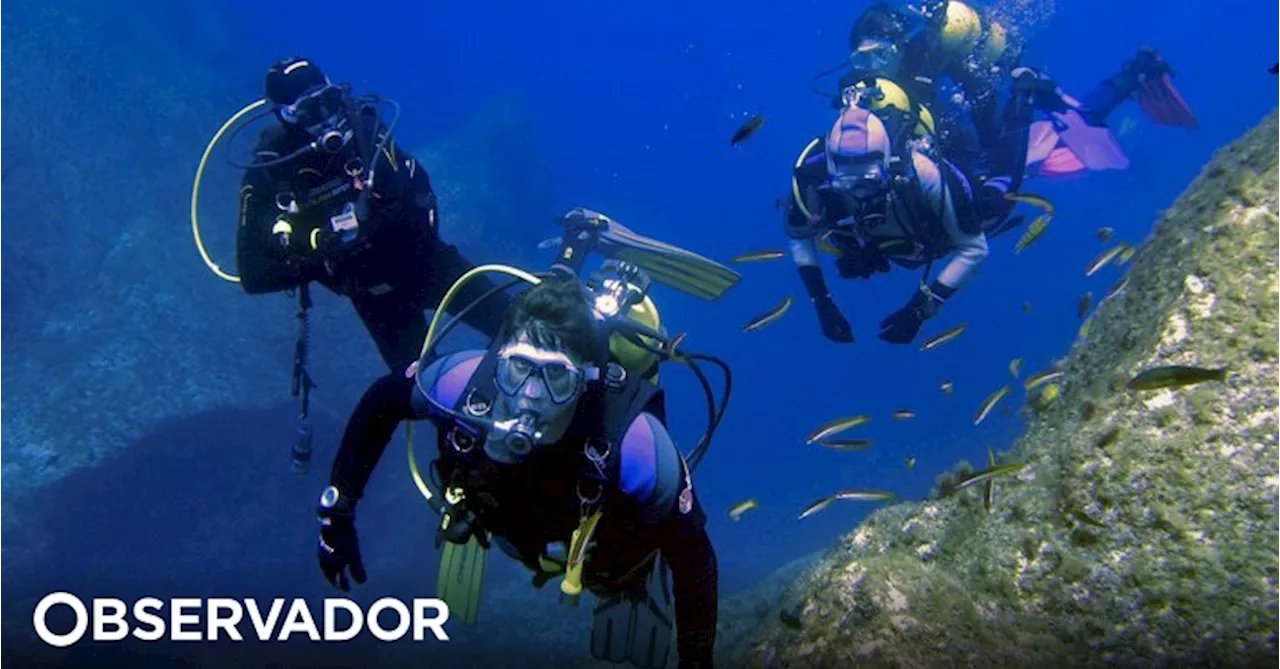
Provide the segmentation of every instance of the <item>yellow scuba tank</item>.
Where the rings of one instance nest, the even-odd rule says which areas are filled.
[[[985,17],[972,7],[957,0],[950,0],[947,4],[939,32],[938,47],[945,57],[956,59],[963,59],[973,56],[984,66],[990,66],[996,64],[1004,54],[1009,44],[1008,30],[1001,24]]]
[[[609,339],[609,349],[612,358],[630,373],[635,374],[654,384],[658,383],[657,355],[637,345],[618,333],[613,333]],[[665,335],[659,312],[651,297],[646,295],[640,302],[631,306],[627,313],[627,318],[635,322]],[[663,343],[642,337],[643,342],[660,349]]]
[[[876,111],[891,108],[905,113],[914,114],[919,117],[919,122],[914,130],[915,137],[935,133],[935,122],[933,116],[925,106],[914,103],[903,88],[889,79],[877,77],[862,80],[856,83],[845,92],[846,105],[856,104],[872,111]]]

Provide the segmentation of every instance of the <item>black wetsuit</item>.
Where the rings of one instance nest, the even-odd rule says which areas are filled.
[[[627,420],[627,432],[611,450],[620,459],[603,491],[603,513],[583,575],[584,586],[598,595],[627,590],[645,573],[634,570],[657,550],[670,570],[673,586],[677,647],[680,669],[711,668],[716,630],[718,598],[718,572],[715,553],[705,529],[706,520],[687,469],[660,421],[646,410]],[[441,480],[460,478],[468,500],[484,500],[484,508],[477,508],[481,526],[513,557],[533,567],[539,552],[549,541],[567,539],[577,527],[581,511],[578,464],[582,458],[582,432],[576,427],[592,423],[581,403],[573,424],[559,444],[540,448],[533,458],[519,465],[498,465],[482,457],[475,470],[444,458],[452,421],[431,411],[412,379],[394,373],[375,382],[360,400],[347,425],[329,480],[344,498],[358,501],[387,444],[402,421],[429,419],[438,426]],[[465,391],[483,358],[470,350],[440,359],[418,374],[437,401],[449,406],[471,393]]]
[[[426,169],[391,140],[378,158],[374,196],[369,198],[368,220],[361,220],[354,239],[347,240],[331,226],[331,220],[357,201],[360,192],[345,168],[353,158],[372,151],[373,137],[364,142],[351,141],[337,154],[314,152],[273,167],[248,169],[242,182],[236,259],[243,289],[251,295],[293,289],[306,282],[317,281],[335,293],[349,297],[388,368],[397,373],[416,360],[427,331],[424,309],[433,308],[455,280],[473,266],[457,249],[439,238],[437,201]],[[263,134],[255,151],[256,161],[263,162],[285,155],[312,141],[306,134],[289,127],[275,127]],[[491,336],[496,334],[509,299],[499,294],[469,313],[465,322]],[[484,277],[476,277],[454,302],[464,306],[494,285]],[[297,204],[295,213],[282,210],[290,199]],[[280,219],[288,221],[288,235],[281,233]]]

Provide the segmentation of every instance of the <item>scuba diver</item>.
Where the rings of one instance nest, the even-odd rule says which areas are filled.
[[[437,531],[437,546],[443,545],[437,595],[448,604],[452,617],[472,626],[475,621],[487,550],[493,544],[531,570],[535,588],[562,575],[561,594],[573,606],[584,588],[601,599],[595,610],[590,651],[598,659],[665,668],[671,646],[673,594],[679,668],[711,667],[717,616],[717,561],[691,479],[726,409],[731,381],[727,365],[715,357],[682,350],[683,335],[666,338],[648,291],[651,281],[714,301],[742,277],[709,259],[638,235],[601,214],[577,208],[565,216],[561,250],[550,272],[536,276],[496,265],[471,271],[451,288],[432,321],[419,364],[377,380],[354,408],[317,511],[321,523],[318,559],[326,579],[343,590],[366,580],[354,522],[356,508],[377,463],[400,422],[426,420],[436,426],[438,455],[428,481],[419,471],[410,436],[410,466],[420,491],[443,520]],[[436,356],[431,351],[452,323],[437,331],[440,315],[471,275],[490,270],[507,272],[533,284],[507,308],[501,331],[486,349]],[[665,400],[657,379],[659,363],[669,360],[688,364],[708,394],[708,431],[687,456],[681,454],[666,427]],[[724,394],[718,405],[698,361],[717,364],[725,376]],[[602,270],[583,282],[578,276],[588,253],[606,254]]]
[[[1020,173],[1026,120],[1008,112],[1000,114],[999,91],[1008,82],[1017,83],[1021,46],[1015,32],[959,0],[923,0],[918,6],[907,4],[897,8],[884,1],[874,4],[861,14],[850,30],[848,72],[841,77],[837,96],[815,89],[838,109],[848,106],[852,97],[866,97],[868,88],[884,98],[884,104],[915,111],[934,138],[938,151],[972,178]],[[1195,128],[1195,116],[1171,83],[1172,70],[1153,49],[1143,49],[1078,103],[1083,120],[1091,127],[1102,126],[1110,112],[1122,102],[1135,96],[1144,112],[1159,125]],[[816,76],[815,80],[845,67],[843,63]],[[943,90],[949,80],[955,92]]]
[[[311,60],[295,57],[276,63],[266,72],[265,97],[278,124],[263,132],[254,151],[254,163],[239,166],[246,169],[240,192],[240,218],[237,233],[237,261],[242,289],[250,295],[304,288],[313,280],[338,295],[348,297],[389,369],[400,373],[417,358],[417,348],[427,330],[423,309],[439,301],[445,288],[474,265],[439,237],[437,200],[426,167],[398,147],[391,135],[400,110],[388,125],[382,122],[379,111],[385,100],[376,96],[353,97],[349,84],[334,84]],[[507,300],[501,295],[469,314],[467,323],[488,336],[496,333]],[[472,298],[485,291],[482,282],[468,286]],[[309,305],[309,296],[303,295],[303,312]]]
[[[842,278],[865,278],[890,269],[890,262],[909,268],[925,267],[925,275],[905,306],[882,320],[879,338],[891,343],[904,344],[912,341],[923,324],[980,269],[988,254],[987,229],[1002,222],[1010,209],[1006,179],[988,179],[977,189],[953,163],[930,157],[927,134],[895,149],[890,128],[877,112],[856,105],[846,108],[825,138],[815,138],[801,154],[792,177],[793,194],[785,209],[784,223],[792,256],[825,336],[836,343],[853,343],[853,329],[830,295],[819,261],[819,247],[837,256],[837,267]],[[927,277],[935,261],[953,253],[953,258],[931,282]]]

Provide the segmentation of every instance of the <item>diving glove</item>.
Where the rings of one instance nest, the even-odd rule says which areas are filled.
[[[1010,88],[1011,97],[1017,98],[1021,97],[1031,103],[1032,108],[1047,112],[1066,112],[1070,107],[1063,98],[1061,89],[1055,81],[1028,67],[1020,67],[1012,71],[1013,81]]]
[[[946,297],[955,291],[945,287],[935,280],[927,286],[923,285],[912,296],[905,306],[889,315],[881,323],[879,338],[889,343],[900,344],[908,344],[914,339],[925,320],[934,316],[945,302]]]
[[[351,580],[358,584],[365,583],[367,576],[361,558],[358,539],[354,524],[354,512],[355,500],[343,494],[331,484],[322,493],[317,513],[321,525],[318,550],[320,568],[329,582],[344,591],[350,591],[348,572]]]
[[[811,265],[800,265],[798,269],[807,292],[815,308],[824,335],[830,340],[837,343],[854,343],[854,338],[851,326],[832,299],[819,267]]]

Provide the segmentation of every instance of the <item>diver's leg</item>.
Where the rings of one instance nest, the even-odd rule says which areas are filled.
[[[426,334],[427,326],[420,304],[395,290],[381,295],[375,295],[366,291],[353,297],[352,302],[365,327],[373,339],[384,362],[392,373],[400,373],[418,359]]]
[[[1093,126],[1104,126],[1110,114],[1123,103],[1136,95],[1138,101],[1145,114],[1158,124],[1190,128],[1196,125],[1194,113],[1174,88],[1171,80],[1172,70],[1159,56],[1155,49],[1139,49],[1135,57],[1125,62],[1117,74],[1103,81],[1081,99],[1079,113]]]

